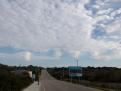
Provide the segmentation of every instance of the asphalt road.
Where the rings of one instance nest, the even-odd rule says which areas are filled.
[[[61,81],[55,79],[51,76],[50,75],[46,70],[42,70],[41,76],[40,79],[40,91],[102,91],[100,90],[99,90],[92,88],[87,87],[75,84],[67,82]]]

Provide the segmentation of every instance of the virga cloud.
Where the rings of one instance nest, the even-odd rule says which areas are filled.
[[[92,56],[94,58],[102,59],[105,58],[110,55],[111,54],[107,54],[104,58],[106,52],[110,49],[112,53],[116,53],[114,51],[116,50],[121,51],[120,43],[119,41],[107,40],[109,36],[115,36],[119,37],[119,36],[121,25],[120,26],[121,21],[117,21],[121,18],[120,15],[121,14],[120,9],[121,7],[115,6],[115,4],[120,3],[121,5],[121,0],[116,0],[114,5],[114,2],[114,0],[95,0],[92,4],[91,0],[52,0],[54,1],[48,0],[1,0],[0,3],[0,15],[0,47],[10,46],[16,48],[30,51],[39,52],[45,50],[53,49],[56,50],[57,55],[55,56],[61,56],[63,52],[68,52],[66,53],[72,54],[72,50],[75,56],[78,50],[81,53],[86,52],[84,51],[89,52]],[[92,33],[97,27],[98,26],[99,26],[103,28],[106,34],[103,36],[98,35],[95,33],[96,36],[100,38],[97,38],[99,39],[93,38]],[[99,54],[95,57],[95,52]],[[112,25],[116,25],[117,26],[112,26]],[[103,30],[99,30],[97,31],[101,31]]]

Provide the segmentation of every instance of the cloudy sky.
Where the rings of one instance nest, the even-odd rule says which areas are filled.
[[[121,67],[121,0],[0,0],[0,63],[12,65],[18,65],[20,64],[25,65],[29,65],[29,64],[45,66],[45,67],[52,66],[63,66],[76,65],[76,59],[79,59],[79,65],[84,66],[110,66]]]

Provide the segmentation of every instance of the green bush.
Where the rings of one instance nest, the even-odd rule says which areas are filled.
[[[20,75],[17,75],[8,71],[4,70],[0,70],[0,91],[19,91],[26,87],[32,83],[32,81],[28,74],[29,73],[24,73]]]

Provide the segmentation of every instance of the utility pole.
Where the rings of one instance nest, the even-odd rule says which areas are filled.
[[[79,63],[78,65],[79,61],[77,57],[77,72],[79,75]],[[78,77],[79,83],[80,81],[80,77]]]
[[[77,59],[77,68],[78,66],[78,57]]]
[[[39,84],[39,65],[38,67],[38,86]]]
[[[63,81],[64,79],[64,66],[63,68]]]

